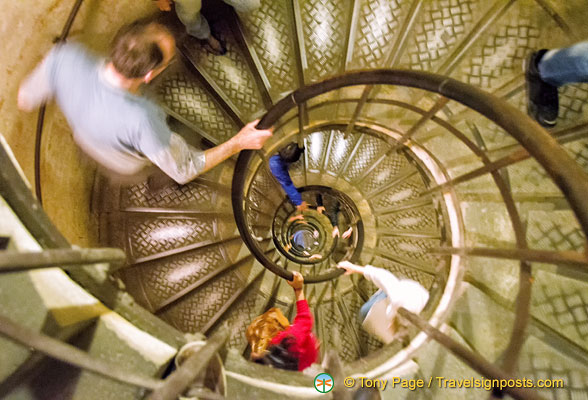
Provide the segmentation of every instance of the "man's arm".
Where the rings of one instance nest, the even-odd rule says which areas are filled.
[[[55,50],[52,50],[36,68],[21,82],[18,93],[18,108],[23,111],[30,112],[32,111],[51,98],[53,94],[51,87],[49,73],[49,66]]]
[[[429,298],[429,292],[419,283],[410,279],[406,279],[400,280],[394,276],[390,271],[368,265],[364,269],[364,277],[372,281],[377,286],[385,292],[391,304],[395,307],[403,307],[416,314],[420,313],[426,304]]]
[[[256,120],[249,123],[242,128],[239,133],[227,141],[211,149],[205,151],[205,156],[206,160],[203,172],[207,171],[211,169],[242,150],[251,149],[257,150],[262,148],[265,141],[272,136],[272,130],[259,130],[255,128],[259,120]]]
[[[258,121],[253,121],[245,126],[237,135],[225,142],[211,149],[205,151],[197,150],[185,142],[185,140],[178,135],[172,133],[169,142],[169,146],[159,151],[153,156],[149,156],[149,159],[165,173],[180,184],[185,184],[191,181],[201,174],[209,170],[233,155],[244,149],[259,149],[272,134],[270,130],[258,130],[254,128]]]

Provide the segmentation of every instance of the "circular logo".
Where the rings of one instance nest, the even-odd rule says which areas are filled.
[[[334,380],[331,375],[330,375],[326,373],[320,373],[315,377],[314,382],[314,386],[316,390],[320,393],[327,393],[331,391],[333,389],[334,385]]]

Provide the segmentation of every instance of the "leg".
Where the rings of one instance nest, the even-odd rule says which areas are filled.
[[[221,55],[226,53],[226,49],[219,39],[212,35],[210,27],[207,21],[201,13],[201,0],[175,0],[176,13],[181,22],[185,25],[188,34],[198,39],[206,41],[207,50],[216,55]]]
[[[584,41],[566,48],[550,50],[545,53],[538,63],[538,68],[541,78],[548,83],[554,86],[561,86],[565,84],[579,82],[588,82],[588,41]]]
[[[333,206],[328,208],[330,209],[327,209],[327,215],[331,223],[334,227],[339,225],[339,218],[340,206],[339,202],[335,199],[332,205]]]
[[[547,50],[543,49],[529,55],[525,64],[525,72],[527,96],[527,102],[528,114],[536,120],[541,125],[545,127],[552,127],[556,125],[559,105],[558,92],[557,87],[543,80],[539,71],[539,65]]]
[[[201,6],[201,0],[176,0],[175,5],[176,13],[181,22],[185,25],[188,34],[199,39],[207,39],[210,35],[210,28],[206,19],[200,14]]]
[[[258,8],[260,7],[260,0],[223,0],[225,3],[230,5],[235,8],[236,11],[245,13],[253,11]]]

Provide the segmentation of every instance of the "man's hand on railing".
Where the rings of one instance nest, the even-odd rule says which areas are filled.
[[[262,148],[264,144],[272,135],[273,128],[267,129],[256,129],[256,126],[259,120],[254,120],[243,127],[230,141],[235,145],[235,150],[239,151],[248,149],[253,150],[257,150]]]

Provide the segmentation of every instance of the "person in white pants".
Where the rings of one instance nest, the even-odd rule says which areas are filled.
[[[427,290],[417,282],[409,279],[399,279],[387,270],[369,265],[363,267],[347,261],[342,261],[336,266],[346,270],[346,275],[357,273],[361,274],[367,279],[373,282],[379,289],[361,308],[359,312],[359,317],[365,330],[374,335],[387,344],[395,340],[400,332],[397,314],[398,309],[402,307],[416,314],[420,313],[427,303],[430,295]]]
[[[202,0],[173,0],[177,16],[186,28],[188,34],[196,38],[207,42],[209,50],[215,54],[220,55],[224,54],[226,50],[221,42],[217,38],[212,35],[208,22],[202,15],[200,11],[202,6]],[[224,2],[233,7],[239,12],[250,12],[260,7],[260,0],[223,0]],[[155,0],[160,10],[165,11],[171,11],[172,0]]]

